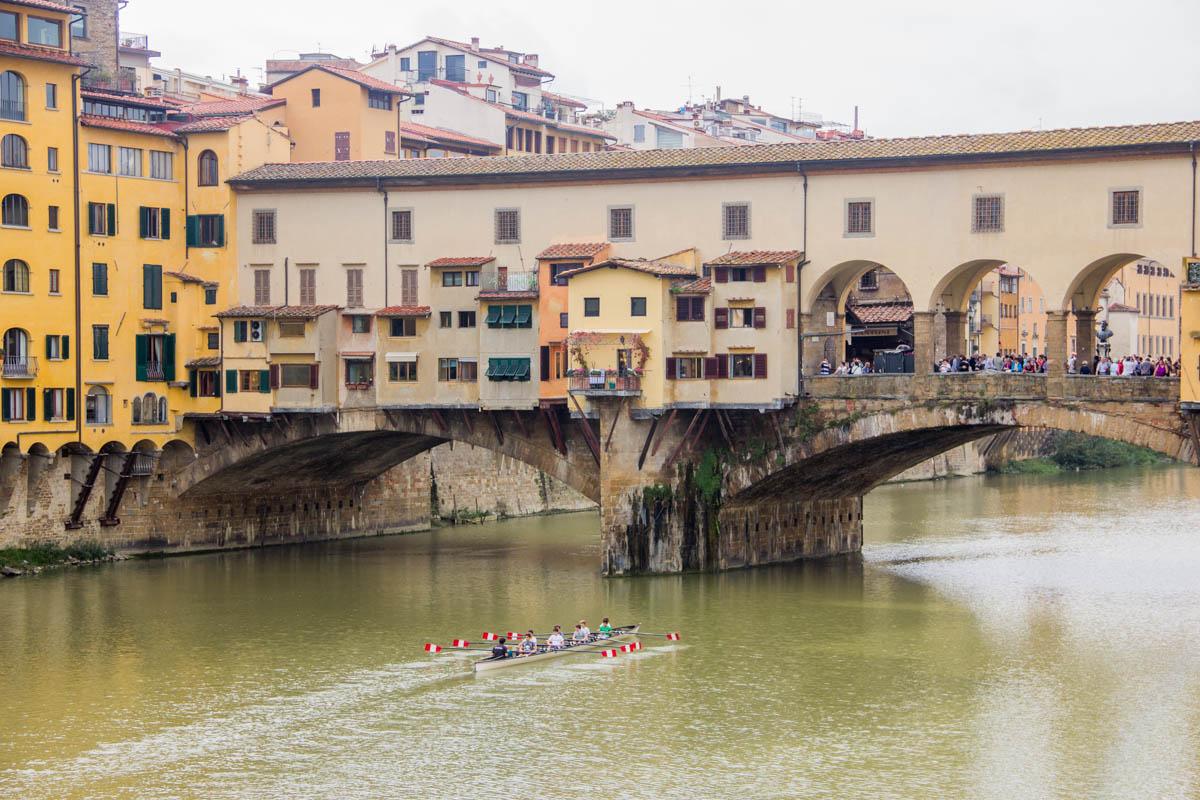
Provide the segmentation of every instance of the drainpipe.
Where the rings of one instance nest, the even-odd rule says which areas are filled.
[[[289,297],[290,293],[289,288],[289,274],[290,270],[289,265],[289,258],[285,256],[284,263],[284,301],[283,305],[286,306],[289,304]]]
[[[797,348],[797,396],[803,396],[804,369],[803,356],[804,328],[803,324],[802,283],[801,276],[803,267],[810,262],[807,256],[807,218],[808,196],[808,178],[801,163],[797,161],[797,170],[802,179],[802,243],[801,258],[796,267],[796,288],[797,308],[796,312]]]
[[[88,66],[82,72],[72,75],[72,160],[73,184],[74,270],[74,314],[76,347],[75,364],[76,410],[75,416],[77,441],[82,442],[83,413],[84,399],[82,389],[82,352],[81,273],[81,248],[80,217],[81,197],[80,180],[79,141],[80,116],[78,100],[81,81],[93,68]]]
[[[377,192],[382,194],[384,215],[383,260],[383,266],[384,308],[389,307],[388,298],[388,275],[389,241],[388,218],[389,194],[387,190],[383,188],[381,178],[377,177]]]
[[[1197,167],[1196,142],[1192,141],[1189,146],[1191,156],[1192,178],[1192,209],[1191,232],[1191,257],[1195,258],[1197,256],[1196,247],[1196,223],[1197,201]]]
[[[189,143],[187,137],[182,137],[182,141],[184,160],[184,175],[185,205],[183,219],[184,226],[183,230],[185,242],[185,264],[190,258],[190,243],[188,239],[188,219],[190,212],[189,188],[190,178],[190,161],[188,153]]]

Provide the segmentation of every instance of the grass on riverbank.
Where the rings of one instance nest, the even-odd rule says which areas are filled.
[[[1139,466],[1150,465],[1170,460],[1151,450],[1114,440],[1074,433],[1063,432],[1055,439],[1055,450],[1051,456],[1009,462],[999,471],[1012,474],[1051,474],[1062,471],[1092,470],[1128,466]]]
[[[0,568],[9,567],[17,569],[48,566],[77,562],[86,562],[106,560],[114,556],[114,551],[97,544],[91,543],[62,548],[54,544],[36,545],[29,548],[18,548],[0,549]]]

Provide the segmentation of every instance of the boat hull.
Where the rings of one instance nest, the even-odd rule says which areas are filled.
[[[611,648],[614,643],[618,644],[632,639],[640,629],[640,624],[614,628],[613,634],[609,637],[555,651],[549,650],[532,655],[511,657],[500,659],[487,658],[473,662],[473,668],[476,673],[539,662],[574,654],[585,653],[597,653],[601,650]]]

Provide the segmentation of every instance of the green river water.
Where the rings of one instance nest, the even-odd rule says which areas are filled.
[[[1051,476],[982,477],[883,487],[866,498],[863,557],[718,574],[607,580],[598,577],[598,518],[593,513],[523,519],[421,534],[60,570],[0,583],[0,798],[448,798],[494,796],[665,798],[1200,798],[1200,469],[1170,466]],[[427,655],[423,643],[587,619],[594,629],[603,615],[682,635],[680,643],[648,638],[643,651],[609,660],[583,654],[474,677],[464,654]]]

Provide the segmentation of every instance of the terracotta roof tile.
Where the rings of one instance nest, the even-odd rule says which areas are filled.
[[[245,121],[253,118],[251,114],[237,116],[225,116],[201,118],[174,128],[175,132],[179,134],[191,134],[228,131]]]
[[[475,257],[445,257],[437,259],[428,263],[427,266],[432,268],[443,267],[477,267],[485,265],[495,260],[494,256],[477,256]]]
[[[400,122],[399,127],[403,137],[408,138],[415,135],[424,138],[428,141],[447,141],[488,148],[494,150],[503,149],[502,145],[444,129],[408,122]]]
[[[757,251],[734,251],[707,262],[711,266],[747,266],[780,265],[799,257],[801,253],[797,250],[775,251],[755,250]]]
[[[661,277],[669,277],[674,276],[696,278],[696,274],[693,270],[673,264],[641,259],[608,259],[604,261],[559,273],[559,277],[569,277],[597,269],[614,266],[627,268]]]
[[[175,271],[166,271],[162,274],[176,278],[186,283],[204,284],[210,282],[197,276]]]
[[[1125,312],[1138,313],[1138,308],[1118,303],[1114,303],[1108,306],[1108,310],[1114,312]]]
[[[690,294],[697,294],[710,293],[712,289],[712,279],[707,277],[684,282],[672,287],[672,290],[677,293]]]
[[[163,125],[86,114],[80,116],[81,124],[86,127],[93,127],[174,138],[176,137],[171,128]]]
[[[469,44],[452,40],[436,37],[428,36],[420,41],[432,41],[453,47],[503,65],[517,71],[523,71],[549,77],[554,77],[552,73],[530,65],[511,62],[505,58],[494,55],[494,53],[507,52],[496,48],[482,48],[474,51]]]
[[[96,99],[104,101],[110,101],[119,104],[166,110],[174,110],[178,107],[173,103],[158,97],[147,97],[143,95],[92,88],[83,88],[80,93],[84,99]]]
[[[48,61],[82,67],[89,66],[87,62],[59,49],[13,42],[5,40],[0,40],[0,55],[4,55],[34,60]]]
[[[250,306],[242,305],[219,312],[214,315],[219,318],[255,318],[314,319],[327,312],[337,310],[339,306],[331,305],[301,306]]]
[[[543,90],[542,95],[543,99],[548,99],[560,105],[565,105],[580,108],[587,108],[587,104],[568,97]]]
[[[220,356],[208,356],[206,357],[201,357],[188,360],[185,364],[185,368],[212,367],[221,366],[222,360]]]
[[[193,116],[202,117],[237,115],[249,114],[255,111],[278,107],[286,104],[286,98],[260,97],[246,97],[189,104],[182,106],[180,110]]]
[[[411,95],[412,93],[402,88],[375,78],[357,70],[321,64],[312,64],[285,77],[266,87],[265,91],[270,91],[275,87],[302,74],[312,70],[321,70],[333,75],[349,80],[366,88],[397,95]]]
[[[546,260],[555,259],[588,258],[593,257],[609,246],[605,243],[561,243],[552,245],[537,255],[537,259]]]
[[[851,314],[864,324],[891,323],[903,323],[909,321],[913,314],[913,307],[911,303],[879,303],[875,304],[859,304],[847,306],[847,313]]]
[[[837,165],[894,159],[968,157],[1011,154],[1047,154],[1086,151],[1094,153],[1145,145],[1185,145],[1200,138],[1200,122],[1169,123],[992,134],[747,145],[743,147],[619,151],[523,156],[505,156],[464,159],[416,159],[268,164],[233,178],[232,182],[247,184],[268,184],[286,181],[360,181],[371,184],[378,178],[437,178],[471,180],[486,176],[520,180],[539,173],[561,177],[563,173],[617,177],[622,173],[646,170],[686,170],[702,167],[723,167],[749,169],[771,168],[795,170],[796,163]]]
[[[375,312],[375,316],[380,317],[429,317],[432,309],[428,306],[391,306]]]
[[[57,2],[57,0],[7,0],[5,1],[15,5],[50,10],[67,13],[78,13],[66,3]]]

